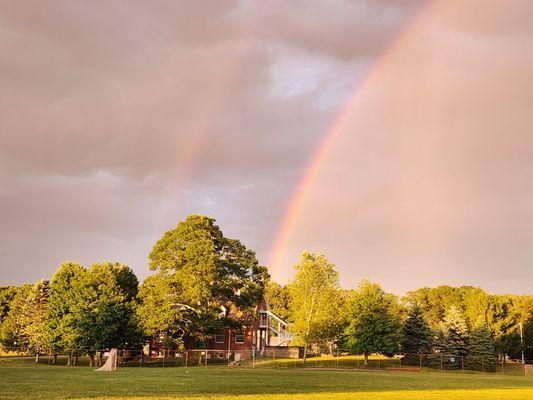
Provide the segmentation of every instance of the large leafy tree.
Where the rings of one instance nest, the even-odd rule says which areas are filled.
[[[418,361],[420,355],[425,355],[431,352],[432,348],[432,332],[424,316],[423,311],[416,303],[410,310],[403,327],[402,350],[408,362],[414,362]]]
[[[72,309],[73,317],[76,326],[81,332],[81,344],[83,349],[94,350],[116,347],[121,348],[132,348],[139,344],[140,339],[135,316],[136,299],[138,288],[138,281],[132,270],[126,265],[107,262],[93,265],[86,271],[77,288],[76,302]]]
[[[29,342],[24,330],[27,319],[28,306],[27,305],[29,296],[32,289],[32,285],[26,284],[19,287],[9,305],[9,311],[7,315],[4,319],[0,328],[0,344],[5,347],[11,347],[19,349],[21,351],[29,351]]]
[[[288,286],[290,297],[290,312],[291,332],[296,335],[295,343],[304,347],[304,361],[306,360],[307,352],[310,345],[330,342],[335,340],[339,335],[342,322],[341,303],[342,298],[340,294],[339,276],[333,265],[322,255],[313,254],[305,251],[301,257],[299,264],[295,265],[296,274],[293,280]]]
[[[17,292],[9,306],[10,310],[1,328],[0,339],[4,345],[16,347],[23,351],[29,351],[36,354],[36,361],[38,361],[40,352],[42,352],[46,345],[44,326],[48,304],[49,292],[49,281],[42,280],[33,285],[23,285]]]
[[[36,354],[36,362],[38,362],[40,353],[45,349],[46,345],[45,324],[48,305],[50,283],[45,280],[41,280],[34,285],[28,293],[21,315],[23,319],[22,333],[26,338],[29,350]]]
[[[265,294],[265,298],[269,306],[269,310],[273,312],[285,320],[288,320],[290,316],[290,292],[288,286],[283,286],[273,281],[269,281],[266,287]]]
[[[57,271],[50,285],[50,295],[46,326],[46,337],[49,348],[55,353],[66,351],[76,357],[81,351],[89,353],[92,362],[96,350],[114,347],[129,348],[138,346],[142,338],[139,332],[135,315],[136,298],[138,289],[138,281],[130,267],[117,263],[94,264],[89,270],[74,262],[65,262]],[[69,363],[76,360],[69,358]]]
[[[201,343],[221,325],[248,320],[264,293],[265,285],[269,277],[266,267],[260,266],[254,252],[248,249],[238,240],[225,237],[213,218],[197,215],[190,215],[174,229],[167,232],[155,245],[150,255],[150,269],[157,272],[142,291],[140,315],[145,317],[149,314],[162,315],[160,306],[166,297],[170,303],[165,307],[174,306],[178,312],[172,313],[170,319],[162,319],[160,330],[155,321],[141,321],[150,335],[159,330],[174,335],[184,332]]]
[[[50,292],[45,327],[45,335],[47,343],[47,347],[54,353],[54,360],[57,353],[81,348],[83,333],[75,318],[74,311],[77,305],[81,282],[84,278],[86,273],[86,269],[78,263],[69,261],[62,264],[56,272],[50,284]]]
[[[345,332],[347,336],[347,344],[355,351],[364,355],[364,364],[368,365],[368,356],[373,353],[378,353],[393,356],[399,349],[402,328],[400,310],[397,300],[393,295],[384,292],[379,285],[363,280],[360,284],[358,290],[353,292],[349,300],[347,310],[350,323]]]
[[[0,327],[2,323],[9,313],[10,308],[10,304],[17,292],[17,287],[13,286],[7,286],[3,287],[0,287]]]

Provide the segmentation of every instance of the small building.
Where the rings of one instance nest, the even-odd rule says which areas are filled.
[[[257,357],[278,355],[280,357],[290,357],[297,358],[301,356],[298,348],[289,346],[293,337],[289,330],[288,323],[279,316],[269,310],[267,301],[263,298],[256,308],[255,316],[252,320],[243,322],[242,328],[238,329],[226,327],[215,334],[209,339],[206,349],[196,350],[192,344],[185,339],[185,349],[194,350],[192,354],[202,354],[209,359],[227,359],[232,357],[236,360],[248,359],[253,355]],[[164,335],[153,336],[149,346],[149,353],[151,357],[175,356],[178,352],[166,348]]]
[[[223,328],[212,337],[208,345],[208,349],[217,350],[227,355],[234,354],[239,354],[239,358],[249,358],[254,351],[257,356],[261,356],[269,352],[274,351],[274,348],[288,348],[293,338],[288,328],[288,323],[279,316],[269,310],[267,301],[263,299],[256,308],[256,315],[254,320],[244,323],[242,329]]]

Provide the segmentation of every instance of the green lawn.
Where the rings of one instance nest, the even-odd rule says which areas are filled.
[[[472,374],[429,372],[410,373],[404,372],[370,372],[352,371],[296,370],[232,368],[228,366],[184,368],[120,368],[116,373],[97,373],[86,367],[40,366],[10,366],[0,367],[0,399],[56,399],[89,398],[142,399],[173,398],[178,399],[197,398],[236,399],[302,399],[440,399],[533,399],[533,377],[507,376],[492,374]]]

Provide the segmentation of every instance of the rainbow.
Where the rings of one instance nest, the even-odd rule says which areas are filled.
[[[381,55],[363,80],[355,89],[352,95],[337,115],[323,139],[312,156],[303,175],[291,197],[276,235],[271,253],[271,258],[268,264],[270,272],[273,278],[277,278],[281,269],[286,247],[308,195],[312,188],[317,175],[325,161],[333,145],[346,129],[350,117],[363,93],[378,79],[382,71],[394,55],[398,54],[420,27],[421,23],[436,6],[440,0],[432,0],[419,10],[413,20]]]

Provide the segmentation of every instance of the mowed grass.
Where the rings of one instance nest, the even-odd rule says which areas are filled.
[[[100,373],[86,367],[72,367],[39,365],[34,367],[22,366],[12,366],[0,367],[0,399],[83,399],[93,398],[122,400],[145,399],[197,399],[201,398],[246,400],[253,399],[401,399],[533,399],[533,377],[507,376],[492,374],[472,374],[429,372],[408,373],[402,372],[347,371],[260,369],[236,368],[221,366],[185,368],[121,368],[113,373]]]

